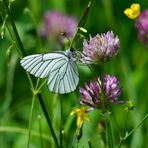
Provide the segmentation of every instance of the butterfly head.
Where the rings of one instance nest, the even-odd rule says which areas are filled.
[[[76,60],[77,54],[77,53],[73,48],[69,48],[71,49],[68,49],[65,53],[68,58],[74,60]]]

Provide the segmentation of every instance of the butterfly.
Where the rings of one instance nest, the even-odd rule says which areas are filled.
[[[75,90],[78,84],[79,80],[79,75],[77,66],[76,62],[77,60],[76,55],[76,51],[73,49],[71,48],[65,51],[54,52],[42,54],[36,54],[27,56],[23,58],[20,62],[21,66],[28,72],[36,77],[41,78],[48,78],[47,85],[49,90],[54,93],[62,94],[69,93]]]

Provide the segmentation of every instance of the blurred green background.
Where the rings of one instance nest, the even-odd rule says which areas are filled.
[[[135,106],[134,110],[129,113],[126,128],[128,131],[132,130],[148,111],[147,105],[148,103],[148,82],[147,78],[148,74],[148,49],[138,40],[137,31],[134,26],[134,22],[126,17],[123,12],[125,8],[129,7],[133,3],[140,3],[141,7],[141,10],[148,9],[148,1],[146,0],[139,1],[119,0],[93,0],[92,3],[89,15],[85,28],[88,30],[87,37],[91,34],[94,35],[112,30],[116,34],[117,34],[120,40],[120,51],[117,57],[105,65],[105,72],[111,75],[115,75],[120,79],[120,84],[124,90],[120,99],[131,100],[134,102]],[[6,53],[12,42],[7,30],[3,39],[0,39],[0,147],[5,148],[21,148],[26,147],[28,134],[27,136],[27,132],[32,99],[32,95],[27,77],[19,62],[20,60],[15,48],[11,48],[11,57],[9,67],[6,58]],[[16,0],[12,4],[11,9],[12,15],[14,19],[19,33],[27,54],[32,54],[56,50],[63,47],[55,45],[43,40],[41,46],[39,44],[35,29],[36,28],[41,28],[43,21],[43,15],[46,10],[57,10],[69,15],[74,16],[79,20],[88,2],[87,0]],[[79,66],[80,78],[80,82],[76,91],[67,95],[62,95],[63,103],[63,108],[65,136],[67,143],[67,147],[71,147],[71,144],[75,143],[74,135],[76,127],[76,118],[70,115],[71,110],[75,107],[79,106],[79,98],[81,97],[78,88],[84,86],[84,82],[89,82],[90,79],[95,79],[99,74],[99,67],[95,66],[93,67],[96,72],[93,75],[87,67]],[[100,111],[95,111],[90,113],[91,122],[85,122],[83,129],[83,135],[80,141],[79,147],[89,148],[88,141],[90,140],[93,148],[103,147],[101,144],[101,138],[99,132]],[[60,101],[59,97],[49,92],[45,84],[41,91],[43,97],[57,135],[59,135],[60,119]],[[53,141],[48,126],[37,98],[36,98],[32,122],[32,131],[35,131],[39,133],[40,125],[40,121],[42,132],[46,135],[43,138],[44,147],[54,147]],[[148,121],[146,120],[142,126],[138,130],[123,143],[123,148],[146,148],[148,144]],[[114,112],[120,128],[122,128],[123,121],[125,116],[125,105],[113,105]],[[30,147],[32,148],[41,147],[41,140],[39,136],[33,136],[31,138],[31,142]],[[116,144],[118,143],[119,139],[114,121],[112,119],[112,126]],[[32,19],[28,13],[25,13],[25,8],[29,8],[33,15],[36,22],[36,26]],[[4,7],[0,7],[0,10],[3,11]],[[2,19],[0,22],[2,27]],[[41,115],[41,119],[37,116]]]

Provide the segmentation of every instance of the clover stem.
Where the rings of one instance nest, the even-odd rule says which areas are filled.
[[[104,90],[104,78],[103,77],[104,71],[103,67],[104,69],[103,65],[104,66],[102,62],[101,65],[101,70],[100,74],[101,86],[101,99],[102,107],[102,111],[105,116],[105,120],[106,130],[107,139],[109,148],[114,148],[113,141],[112,133],[110,119],[109,114],[108,116],[109,111],[108,107],[106,102],[107,102]]]

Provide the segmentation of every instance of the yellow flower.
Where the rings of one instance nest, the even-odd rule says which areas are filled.
[[[139,4],[135,4],[133,3],[130,8],[128,8],[124,10],[124,14],[131,19],[134,19],[138,17],[140,13],[140,5]]]
[[[77,115],[77,127],[81,128],[83,124],[84,120],[84,119],[88,121],[90,121],[89,115],[86,113],[86,108],[82,106],[79,108],[72,109],[74,110],[69,114],[72,115],[76,113]]]

